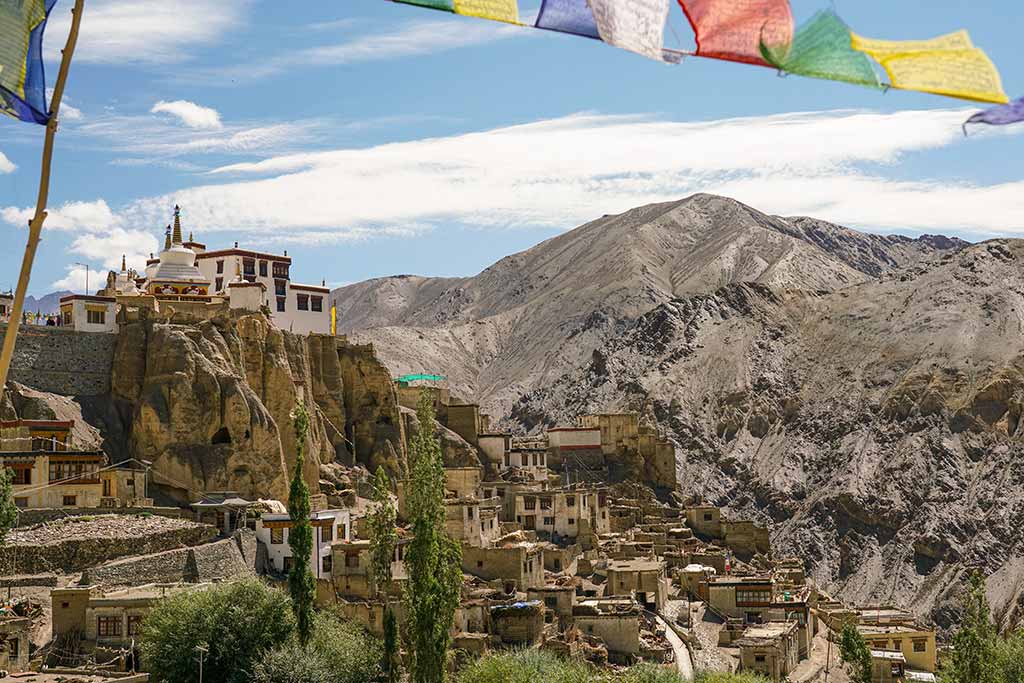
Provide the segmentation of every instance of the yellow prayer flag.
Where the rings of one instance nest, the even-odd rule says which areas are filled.
[[[881,64],[888,74],[892,87],[986,102],[1005,103],[1009,100],[1003,89],[999,72],[983,50],[974,47],[967,30],[963,30],[926,40],[892,41],[867,38],[851,33],[851,47],[869,55]]]
[[[330,333],[333,337],[337,335],[337,311],[336,304],[332,303],[330,310]]]
[[[454,0],[454,10],[456,14],[476,17],[515,24],[519,24],[518,5],[517,0]]]
[[[879,61],[883,58],[890,55],[940,50],[955,50],[970,49],[974,47],[967,30],[961,30],[956,32],[941,36],[932,39],[896,41],[867,38],[851,32],[852,44],[853,49],[866,53]]]

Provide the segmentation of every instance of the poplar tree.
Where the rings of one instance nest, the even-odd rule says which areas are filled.
[[[383,592],[385,606],[383,623],[384,629],[384,639],[383,668],[387,683],[395,683],[399,680],[400,668],[397,621],[390,604],[389,589],[393,578],[392,571],[392,562],[397,544],[396,521],[396,511],[390,497],[390,483],[384,468],[378,467],[374,488],[374,496],[375,506],[368,518],[371,536],[371,566],[377,590]]]
[[[299,641],[303,646],[307,645],[312,634],[313,618],[313,607],[315,599],[315,583],[310,563],[313,546],[313,528],[310,522],[310,493],[303,476],[304,451],[309,429],[309,416],[300,398],[292,414],[296,443],[296,462],[289,495],[288,508],[291,521],[288,540],[292,555],[292,562],[288,577],[288,581]]]
[[[451,629],[459,601],[462,581],[460,545],[447,534],[445,527],[445,480],[441,449],[434,430],[434,410],[431,395],[424,389],[420,396],[417,412],[419,430],[410,447],[410,474],[407,499],[413,537],[406,555],[406,564],[409,575],[407,592],[408,636],[411,655],[411,683],[444,683]]]
[[[840,635],[839,651],[840,659],[849,666],[853,683],[871,683],[873,665],[871,653],[863,637],[860,633],[855,623],[847,621],[844,625]]]
[[[18,512],[17,508],[13,500],[13,471],[6,467],[0,465],[0,545],[4,542],[7,534],[14,524],[16,520]]]
[[[962,617],[961,626],[953,638],[953,650],[947,675],[945,679],[954,683],[995,683],[997,679],[995,662],[996,658],[996,633],[990,618],[990,608],[986,596],[984,579],[980,572],[974,572],[971,577],[968,589],[962,599]]]

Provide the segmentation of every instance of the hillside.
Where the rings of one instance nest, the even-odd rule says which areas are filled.
[[[1002,240],[973,245],[940,237],[905,238],[867,235],[814,219],[770,217],[725,198],[698,195],[676,203],[646,207],[593,222],[499,262],[476,277],[449,281],[410,277],[371,281],[335,292],[345,304],[344,325],[357,339],[374,341],[392,372],[431,369],[451,376],[452,384],[510,425],[530,432],[593,411],[629,409],[645,412],[674,438],[683,492],[771,521],[778,550],[806,557],[817,580],[853,602],[896,602],[947,625],[955,621],[954,597],[969,566],[985,566],[997,615],[1004,623],[1019,622],[1024,601],[1024,539],[1019,531],[1024,512],[1024,344],[1024,241]],[[377,328],[353,329],[373,317]]]

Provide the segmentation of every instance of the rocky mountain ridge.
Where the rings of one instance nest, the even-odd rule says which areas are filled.
[[[593,411],[638,410],[668,433],[677,445],[678,472],[683,492],[771,522],[777,551],[803,557],[816,580],[849,601],[899,603],[946,627],[956,621],[955,597],[969,568],[983,567],[997,615],[1004,625],[1020,622],[1024,601],[1024,425],[1024,241],[996,240],[976,245],[941,237],[902,238],[865,235],[816,219],[770,217],[723,198],[700,195],[669,205],[658,205],[600,219],[459,281],[409,278],[362,283],[334,294],[349,301],[341,324],[350,329],[373,318],[384,326],[352,331],[350,337],[375,343],[392,372],[435,370],[513,427],[531,432]],[[366,312],[382,297],[390,301],[370,318]]]

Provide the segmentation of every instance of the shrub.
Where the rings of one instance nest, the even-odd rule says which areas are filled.
[[[696,673],[694,683],[769,683],[769,679],[755,673],[748,672],[735,674],[731,673],[701,671]]]
[[[153,675],[154,680],[163,683],[192,683],[197,679],[198,661],[197,645],[205,646],[209,651],[203,656],[204,680],[228,683],[247,683],[256,663],[272,648],[290,640],[294,630],[294,619],[287,595],[255,579],[247,579],[174,595],[158,603],[143,622],[140,646],[143,664]]]
[[[526,650],[514,652],[495,654],[482,657],[465,668],[458,677],[458,683],[533,683],[541,681],[545,683],[682,683],[682,679],[673,669],[647,664],[642,664],[613,673],[595,668],[583,662],[564,660],[551,653],[537,650]]]
[[[303,647],[296,637],[283,646],[267,652],[255,667],[251,681],[255,683],[364,683],[375,680],[380,676],[381,648],[379,642],[370,636],[358,625],[327,612],[315,614],[311,641],[307,647]]]

